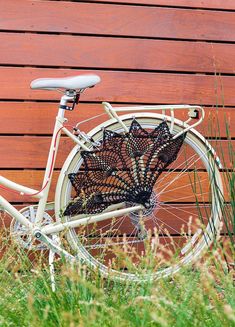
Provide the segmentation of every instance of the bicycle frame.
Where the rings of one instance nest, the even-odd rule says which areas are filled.
[[[22,195],[27,194],[40,200],[37,206],[36,217],[34,224],[31,222],[19,211],[4,198],[0,195],[0,207],[2,207],[19,222],[28,228],[30,232],[40,239],[40,235],[44,235],[44,242],[53,248],[53,242],[46,235],[57,233],[69,228],[74,228],[79,226],[104,220],[110,218],[121,216],[137,210],[141,210],[142,206],[138,205],[128,208],[122,208],[122,204],[113,205],[111,209],[98,215],[93,215],[83,218],[78,216],[73,218],[73,220],[63,223],[51,223],[41,229],[41,224],[47,203],[48,195],[51,183],[53,169],[60,141],[61,133],[62,131],[75,142],[78,146],[84,150],[89,151],[90,149],[63,125],[68,120],[64,117],[65,109],[60,109],[66,106],[67,102],[74,100],[74,96],[64,95],[61,98],[57,116],[56,117],[54,129],[49,152],[48,158],[41,190],[38,191],[13,182],[6,178],[0,176],[0,184],[6,187],[19,192]],[[125,131],[129,131],[117,114],[120,110],[124,112],[137,111],[156,110],[161,112],[164,118],[167,111],[170,111],[171,122],[170,131],[172,131],[174,126],[174,110],[184,109],[189,110],[189,119],[184,122],[183,123],[184,130],[174,136],[176,137],[201,123],[204,117],[204,112],[203,108],[199,106],[179,105],[124,107],[113,108],[109,103],[105,102],[103,104],[106,111],[110,117],[118,121]],[[189,124],[193,118],[196,118],[196,111],[201,111],[201,117],[194,124],[190,125]]]

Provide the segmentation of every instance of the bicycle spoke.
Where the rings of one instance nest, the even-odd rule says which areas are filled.
[[[174,191],[177,190],[187,187],[191,185],[192,185],[192,183],[188,183],[188,184],[183,185],[175,188],[173,189]],[[209,181],[207,180],[209,179],[205,178],[201,180],[200,180],[193,184],[194,185],[199,184],[197,183],[202,183],[204,181]],[[163,192],[162,190],[159,194],[160,195],[162,195],[172,191],[172,190],[168,190],[166,191]],[[165,187],[164,191],[166,189]],[[175,180],[177,180],[176,178]]]
[[[158,180],[158,186],[162,184],[162,181],[166,178],[168,177],[166,176],[172,173],[176,172],[177,168],[178,170],[179,168],[182,164],[181,163],[177,166],[167,174],[163,175],[163,177]],[[193,164],[194,164],[203,157],[199,157],[196,161],[194,161],[194,157],[197,155],[195,154],[189,158],[191,159],[186,162],[190,162],[190,164],[192,161],[192,165],[191,163],[190,166],[188,166],[182,171],[181,169],[181,172],[185,172],[186,171],[190,168],[191,168]]]
[[[168,206],[173,209],[176,209],[191,215],[194,216],[198,217],[198,214],[191,212],[193,211],[188,211],[183,209],[179,206],[178,205],[176,206],[170,205],[172,204],[167,204],[165,203],[164,205]],[[197,209],[198,209],[198,208],[200,204],[200,203],[196,205],[197,204],[195,204],[191,206],[189,206],[189,208],[193,208],[193,207]],[[205,205],[203,204],[201,204],[203,209],[204,207],[205,209]],[[163,209],[165,208],[161,206],[162,210]],[[207,217],[203,217],[201,218],[205,218]]]

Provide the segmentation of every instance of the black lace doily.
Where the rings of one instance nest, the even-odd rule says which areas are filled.
[[[183,134],[177,138],[173,139],[173,135],[170,132],[167,123],[164,121],[158,125],[155,129],[149,132],[142,127],[134,118],[128,133],[120,134],[108,130],[104,130],[103,141],[99,149],[91,151],[83,151],[81,155],[83,159],[83,163],[80,168],[79,172],[69,174],[68,176],[76,192],[76,197],[69,203],[64,212],[64,215],[91,214],[101,213],[105,209],[112,204],[127,202],[141,204],[146,208],[149,206],[149,202],[153,187],[163,170],[175,160],[184,140],[186,134]]]

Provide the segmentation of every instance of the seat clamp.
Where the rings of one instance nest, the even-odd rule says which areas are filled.
[[[70,111],[74,110],[75,106],[75,105],[79,103],[80,95],[80,93],[77,93],[74,97],[73,103],[71,107],[67,105],[60,105],[60,106],[59,108],[63,110],[67,110]]]
[[[72,107],[65,105],[60,105],[60,107],[59,108],[63,110],[67,110],[72,111],[74,108],[74,106]]]

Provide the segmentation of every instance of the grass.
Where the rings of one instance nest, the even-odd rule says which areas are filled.
[[[235,304],[233,272],[228,270],[220,249],[213,249],[204,261],[193,266],[189,266],[173,277],[145,284],[123,284],[100,278],[98,273],[89,271],[85,266],[72,267],[58,261],[58,269],[55,294],[51,289],[48,268],[42,264],[35,266],[40,258],[32,263],[24,252],[11,244],[5,252],[0,264],[1,275],[0,280],[0,326],[43,326],[47,327],[54,326],[153,326],[235,326]],[[17,263],[21,261],[21,267]]]

